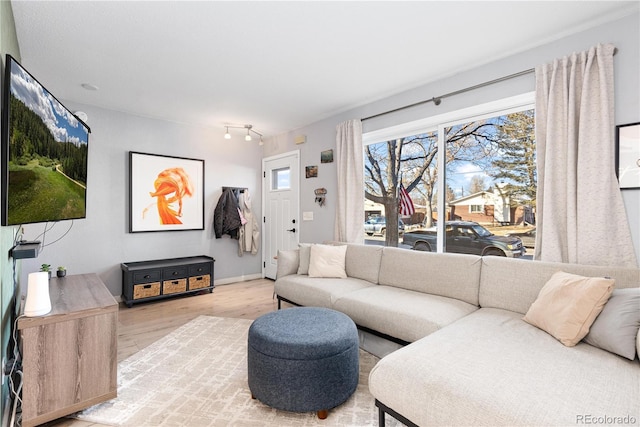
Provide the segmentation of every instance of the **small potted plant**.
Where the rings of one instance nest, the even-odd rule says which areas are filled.
[[[42,263],[44,264],[41,264],[41,268],[40,271],[44,272],[48,272],[49,276],[50,279],[51,277],[51,265]]]
[[[56,273],[57,275],[57,277],[61,278],[66,276],[66,268],[63,266],[59,266]]]

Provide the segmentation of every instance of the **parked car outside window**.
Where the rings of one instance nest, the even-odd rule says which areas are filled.
[[[364,230],[367,235],[371,236],[375,234],[385,236],[386,234],[386,217],[381,216],[371,218],[365,222],[364,226]],[[404,232],[405,226],[400,218],[398,221],[398,231],[401,236]]]
[[[497,236],[476,222],[462,221],[448,221],[445,225],[445,233],[446,237],[445,246],[447,252],[481,255],[505,256],[514,258],[523,256],[526,252],[520,237]],[[436,251],[437,233],[436,227],[427,229],[411,231],[404,234],[403,243],[410,246],[415,250],[430,251]]]
[[[512,236],[519,237],[522,241],[524,246],[528,248],[534,248],[536,239],[536,228],[535,228],[522,232],[511,232],[505,236]]]

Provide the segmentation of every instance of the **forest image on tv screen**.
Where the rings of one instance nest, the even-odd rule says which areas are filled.
[[[86,196],[88,145],[88,128],[82,123],[16,62],[11,61],[9,93],[8,153],[7,224],[19,224],[81,218],[86,217]]]

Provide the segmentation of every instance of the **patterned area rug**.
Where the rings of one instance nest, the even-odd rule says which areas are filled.
[[[356,392],[342,405],[329,411],[327,420],[319,420],[314,413],[293,413],[273,409],[252,398],[247,383],[247,335],[251,320],[200,316],[120,363],[118,369],[118,398],[89,408],[74,415],[78,419],[107,425],[130,426],[239,426],[377,426],[377,409],[374,404],[374,399],[368,390],[368,374],[378,359],[360,349],[360,379]],[[401,425],[387,415],[387,426]]]

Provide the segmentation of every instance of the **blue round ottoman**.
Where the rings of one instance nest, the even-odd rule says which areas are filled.
[[[325,419],[329,409],[336,407],[348,399],[357,388],[359,373],[359,340],[356,326],[350,318],[342,313],[330,309],[310,307],[296,307],[271,312],[260,317],[253,322],[248,333],[248,384],[253,397],[273,408],[295,412],[305,412],[316,411],[319,418]]]

